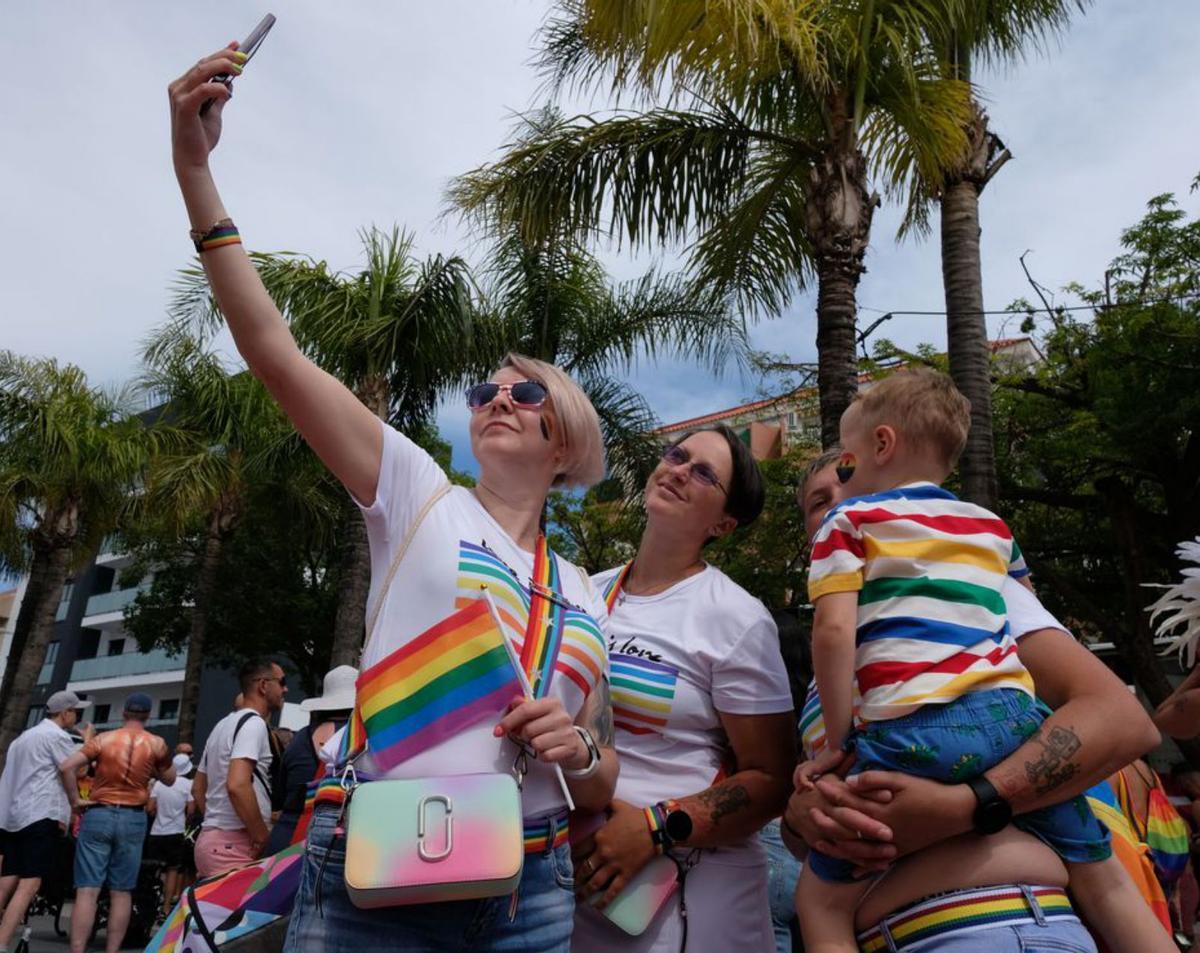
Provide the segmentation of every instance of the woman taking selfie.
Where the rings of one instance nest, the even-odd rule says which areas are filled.
[[[638,934],[631,936],[582,902],[576,916],[575,951],[680,951],[734,950],[767,951],[774,947],[769,907],[766,856],[755,834],[782,809],[789,789],[795,736],[792,699],[774,622],[763,605],[702,557],[704,545],[754,521],[764,505],[762,478],[747,446],[727,426],[694,432],[668,448],[643,490],[647,524],[632,562],[594,577],[610,608],[610,662],[617,750],[622,764],[616,794],[602,826],[574,848],[580,898],[607,908],[653,859],[671,881],[677,867],[660,859],[665,853],[681,864],[687,875]]]
[[[481,861],[465,842],[449,836],[455,825],[496,823],[513,832],[513,851],[524,824],[524,862],[515,892],[475,899],[360,908],[350,899],[344,870],[356,839],[389,834],[394,825],[358,831],[352,803],[348,823],[333,792],[326,803],[322,787],[308,834],[305,864],[286,947],[289,951],[440,950],[567,950],[574,904],[566,831],[565,783],[578,807],[598,812],[610,802],[618,770],[610,746],[604,606],[583,573],[548,550],[539,526],[550,486],[586,486],[604,475],[601,436],[595,411],[573,380],[553,366],[516,355],[469,392],[471,446],[481,474],[474,490],[453,486],[431,457],[365,408],[345,386],[303,356],[245,252],[208,169],[230,93],[211,79],[240,73],[242,59],[233,44],[201,60],[171,85],[173,161],[202,265],[241,354],[310,445],[363,509],[370,543],[372,571],[367,630],[353,724],[366,732],[365,752],[353,762],[360,798],[377,780],[514,775],[526,764],[517,818],[480,818],[490,806],[456,801],[431,821],[445,839],[401,846],[429,861],[451,854],[469,869]],[[513,690],[483,719],[451,724],[468,707],[459,695],[438,695],[447,683],[436,674],[455,669],[469,642],[455,642],[455,655],[439,650],[473,625],[481,625],[485,591],[493,604],[487,610],[521,646],[553,625],[558,648],[530,700]],[[324,750],[323,757],[335,757],[335,773],[362,750],[358,732],[341,731]],[[417,723],[401,708],[416,697],[411,680],[428,676]],[[375,857],[389,889],[406,864]],[[388,696],[380,677],[401,679],[402,692]],[[496,631],[491,626],[469,646],[483,645]],[[442,730],[436,737],[423,731],[427,723]],[[470,705],[496,700],[481,694]]]

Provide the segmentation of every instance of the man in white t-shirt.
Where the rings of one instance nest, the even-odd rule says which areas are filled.
[[[195,767],[187,754],[176,754],[172,760],[177,779],[170,785],[155,780],[151,790],[146,812],[153,817],[147,847],[146,856],[162,863],[164,889],[162,914],[167,916],[178,898],[181,869],[187,844],[184,835],[187,819],[195,809],[192,793],[192,774]]]
[[[239,674],[244,706],[225,716],[211,732],[200,760],[192,795],[205,816],[195,848],[196,869],[201,877],[217,876],[257,860],[269,836],[271,812],[270,768],[274,757],[267,718],[282,709],[287,680],[280,666],[266,659],[245,663]]]

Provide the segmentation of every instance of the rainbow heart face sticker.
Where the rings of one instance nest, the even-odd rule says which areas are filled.
[[[845,484],[853,477],[857,464],[855,456],[850,453],[843,453],[836,466],[835,471],[840,483]]]

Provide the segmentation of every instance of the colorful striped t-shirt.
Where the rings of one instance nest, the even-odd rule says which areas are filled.
[[[1029,573],[1006,524],[995,515],[931,483],[919,483],[845,501],[828,513],[814,541],[809,578],[810,600],[834,592],[858,592],[856,679],[863,700],[857,716],[860,722],[887,720],[909,714],[923,705],[946,703],[973,691],[1011,688],[1033,693],[1032,681],[1017,655],[1015,642],[1010,635],[1001,585],[1006,575],[1020,576]]]

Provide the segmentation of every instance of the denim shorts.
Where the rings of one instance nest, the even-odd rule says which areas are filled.
[[[950,783],[961,783],[979,775],[1005,759],[1040,729],[1045,714],[1031,696],[1016,689],[999,689],[966,694],[946,704],[927,704],[908,716],[867,724],[852,734],[856,760],[852,773],[875,769],[888,770]],[[1109,835],[1082,795],[1014,818],[1014,825],[1040,838],[1066,861],[1083,863],[1104,860],[1111,854]],[[853,864],[812,851],[807,863],[823,881],[845,882],[853,879]]]
[[[100,888],[107,884],[111,890],[132,891],[137,882],[146,832],[147,817],[144,811],[101,805],[88,808],[82,819],[76,846],[74,865],[75,887],[80,888]]]
[[[352,904],[344,886],[344,837],[333,838],[338,810],[318,809],[310,824],[300,885],[284,948],[287,953],[363,953],[367,950],[396,949],[414,953],[517,953],[568,953],[574,921],[574,879],[569,846],[565,844],[541,854],[526,854],[514,916],[510,919],[512,896],[362,910]],[[318,876],[321,888],[320,911],[316,902]]]

